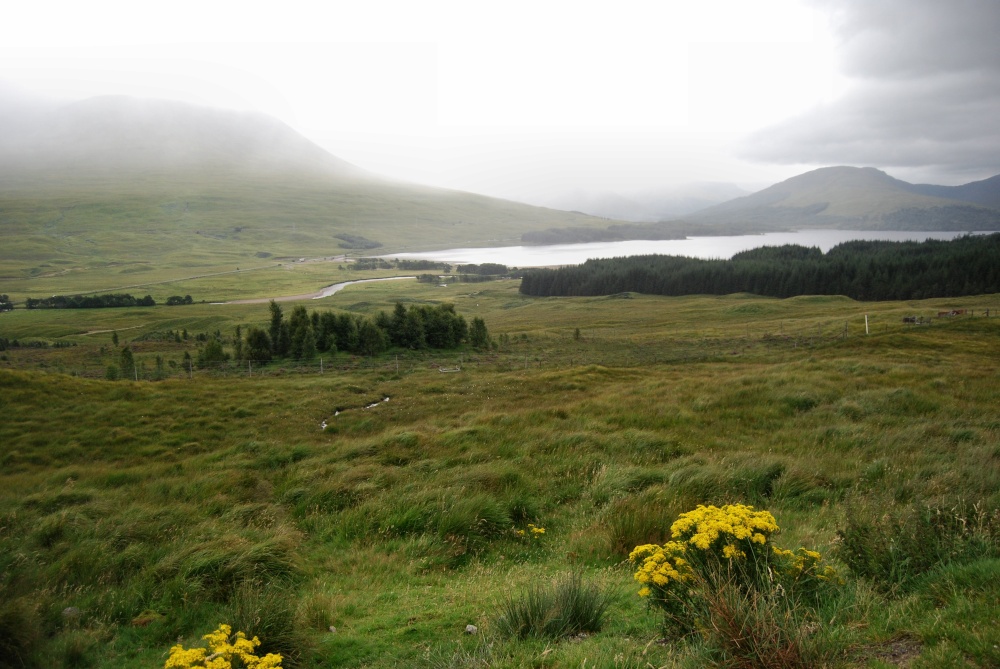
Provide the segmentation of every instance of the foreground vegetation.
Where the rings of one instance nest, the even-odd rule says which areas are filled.
[[[362,314],[445,301],[488,324],[496,350],[448,352],[462,371],[443,375],[431,354],[397,347],[379,359],[336,353],[337,368],[272,368],[263,376],[203,370],[150,383],[69,376],[90,358],[112,360],[128,345],[139,362],[198,354],[197,333],[269,326],[269,305],[198,305],[130,310],[14,311],[0,315],[0,336],[77,346],[8,349],[0,366],[0,661],[12,666],[162,667],[173,645],[192,647],[223,623],[261,640],[259,654],[281,653],[284,667],[415,667],[994,666],[1000,663],[1000,422],[996,417],[1000,319],[936,319],[927,327],[904,325],[900,316],[996,307],[996,297],[860,305],[846,298],[660,297],[541,299],[518,295],[516,282],[441,287],[392,281],[344,290],[329,305]],[[693,535],[677,518],[698,508],[729,504],[767,511],[781,530],[766,530],[776,565],[816,574],[833,568],[838,582],[814,587],[747,588],[726,565],[739,546],[702,577],[717,585],[684,613],[681,631],[640,593],[636,560]],[[184,328],[191,338],[153,338],[150,333]]]

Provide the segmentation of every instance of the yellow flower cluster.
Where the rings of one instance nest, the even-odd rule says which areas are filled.
[[[527,536],[530,536],[534,538],[539,538],[546,533],[545,527],[540,527],[529,523],[527,526],[528,530],[518,529],[514,529],[514,534],[519,537],[523,538]]]
[[[640,596],[649,596],[655,590],[662,592],[673,584],[679,584],[692,580],[694,576],[691,566],[684,557],[685,553],[685,546],[678,542],[668,542],[662,546],[653,544],[640,545],[630,553],[629,560],[640,565],[633,578],[644,586],[639,591]]]
[[[838,582],[840,578],[835,569],[827,564],[822,564],[822,557],[819,552],[806,549],[801,547],[795,551],[787,550],[774,546],[773,550],[775,554],[784,561],[786,574],[796,579],[803,577],[813,577],[821,581]]]
[[[270,653],[260,658],[256,655],[255,650],[262,643],[256,636],[248,640],[243,632],[238,632],[233,637],[231,626],[222,623],[219,628],[203,637],[208,642],[208,648],[199,648],[185,649],[179,644],[172,647],[163,669],[231,669],[233,659],[238,658],[246,669],[281,669],[282,655]]]
[[[754,545],[765,545],[771,534],[779,530],[773,515],[766,511],[755,511],[751,505],[728,505],[721,507],[700,505],[695,509],[680,515],[671,527],[672,540],[663,545],[647,544],[635,548],[628,559],[639,566],[633,577],[644,586],[639,592],[640,596],[657,595],[661,600],[670,587],[695,580],[695,571],[689,559],[701,564],[721,559],[736,560],[744,558]],[[700,551],[697,555],[690,551]]]
[[[779,528],[772,514],[766,511],[755,511],[752,506],[737,504],[720,507],[699,505],[695,510],[681,514],[671,527],[672,538],[701,550],[707,551],[721,541],[723,556],[730,559],[745,556],[744,551],[740,549],[738,541],[761,545],[765,544],[772,533],[777,532]]]

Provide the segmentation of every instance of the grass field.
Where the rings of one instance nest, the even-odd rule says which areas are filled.
[[[466,318],[483,317],[499,349],[425,354],[398,351],[373,361],[337,354],[323,371],[283,363],[251,376],[238,369],[170,373],[160,382],[89,379],[117,358],[112,331],[151,369],[155,355],[176,362],[198,345],[149,337],[164,330],[231,334],[236,325],[265,325],[268,305],[197,305],[143,309],[13,312],[0,315],[0,337],[77,344],[64,348],[10,348],[0,361],[0,662],[13,666],[161,667],[172,644],[192,645],[223,622],[256,634],[291,667],[654,667],[751,666],[985,667],[1000,665],[1000,383],[998,296],[900,303],[858,303],[843,298],[649,297],[534,299],[518,295],[516,282],[436,287],[407,281],[357,286],[305,306],[368,313],[406,303],[452,302]],[[781,528],[776,545],[817,549],[844,579],[818,600],[782,619],[744,602],[735,608],[750,621],[735,647],[712,616],[686,641],[666,636],[662,616],[638,596],[628,553],[638,544],[666,541],[676,515],[702,504],[745,503],[771,511]],[[556,637],[511,634],[510,611],[570,575],[610,597],[600,628]],[[766,651],[750,660],[739,649],[774,637],[797,644],[799,664]],[[916,327],[902,324],[902,316],[932,316],[957,307],[974,314]],[[330,283],[328,268],[295,267],[321,286]],[[463,371],[444,375],[437,367],[457,364]]]
[[[523,232],[560,226],[607,227],[606,219],[542,208],[455,191],[377,180],[329,180],[306,174],[266,175],[186,172],[182,174],[141,173],[98,176],[76,173],[23,182],[0,174],[0,234],[5,242],[0,267],[3,292],[19,300],[56,294],[86,292],[152,284],[169,295],[164,283],[231,271],[209,284],[195,282],[190,291],[200,299],[212,299],[212,294],[234,299],[257,287],[269,286],[280,275],[293,284],[301,274],[262,271],[306,257],[354,256],[446,248],[452,246],[488,246],[518,243]],[[341,235],[360,236],[381,245],[373,249],[346,248]],[[291,294],[307,292],[296,288]]]

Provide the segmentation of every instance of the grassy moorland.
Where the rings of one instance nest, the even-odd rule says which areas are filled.
[[[236,288],[257,278],[246,271],[273,267],[306,257],[354,256],[461,246],[517,244],[523,232],[553,226],[607,226],[607,220],[465,193],[375,179],[329,179],[306,173],[272,174],[209,172],[145,173],[88,176],[74,171],[32,180],[0,176],[0,232],[5,240],[0,272],[4,292],[19,299],[151,284],[242,270],[240,277],[224,274]],[[376,245],[367,249],[345,239],[361,238]]]
[[[516,282],[441,287],[396,282],[358,286],[306,306],[369,313],[403,303],[453,302],[460,314],[485,318],[499,350],[420,355],[396,351],[376,361],[336,356],[324,371],[284,364],[250,377],[236,369],[170,373],[159,383],[83,378],[116,358],[112,329],[149,364],[156,355],[175,361],[198,344],[149,336],[167,330],[211,331],[267,322],[267,305],[214,305],[64,312],[14,312],[0,315],[0,337],[78,344],[59,349],[9,348],[0,362],[0,656],[11,666],[161,667],[172,644],[192,645],[223,622],[256,634],[291,667],[652,667],[752,666],[985,667],[1000,664],[1000,389],[1000,323],[997,296],[902,303],[859,303],[842,298],[689,297],[533,298],[518,295]],[[667,541],[674,518],[700,504],[739,504],[770,510],[780,527],[775,545],[817,549],[839,576],[810,599],[767,593],[712,601],[685,641],[666,634],[663,616],[639,597],[628,555],[636,545]],[[601,620],[567,632],[548,629],[545,597],[567,583],[609,599]],[[975,314],[911,327],[901,319],[955,308]],[[460,361],[462,372],[438,372]]]

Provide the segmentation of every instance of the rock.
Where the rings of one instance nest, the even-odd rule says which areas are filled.
[[[329,632],[332,633],[336,633],[337,631],[336,627],[331,625],[330,627],[329,625]]]
[[[470,624],[466,626],[465,630],[466,634],[474,635],[478,633],[478,628],[474,625]]]

